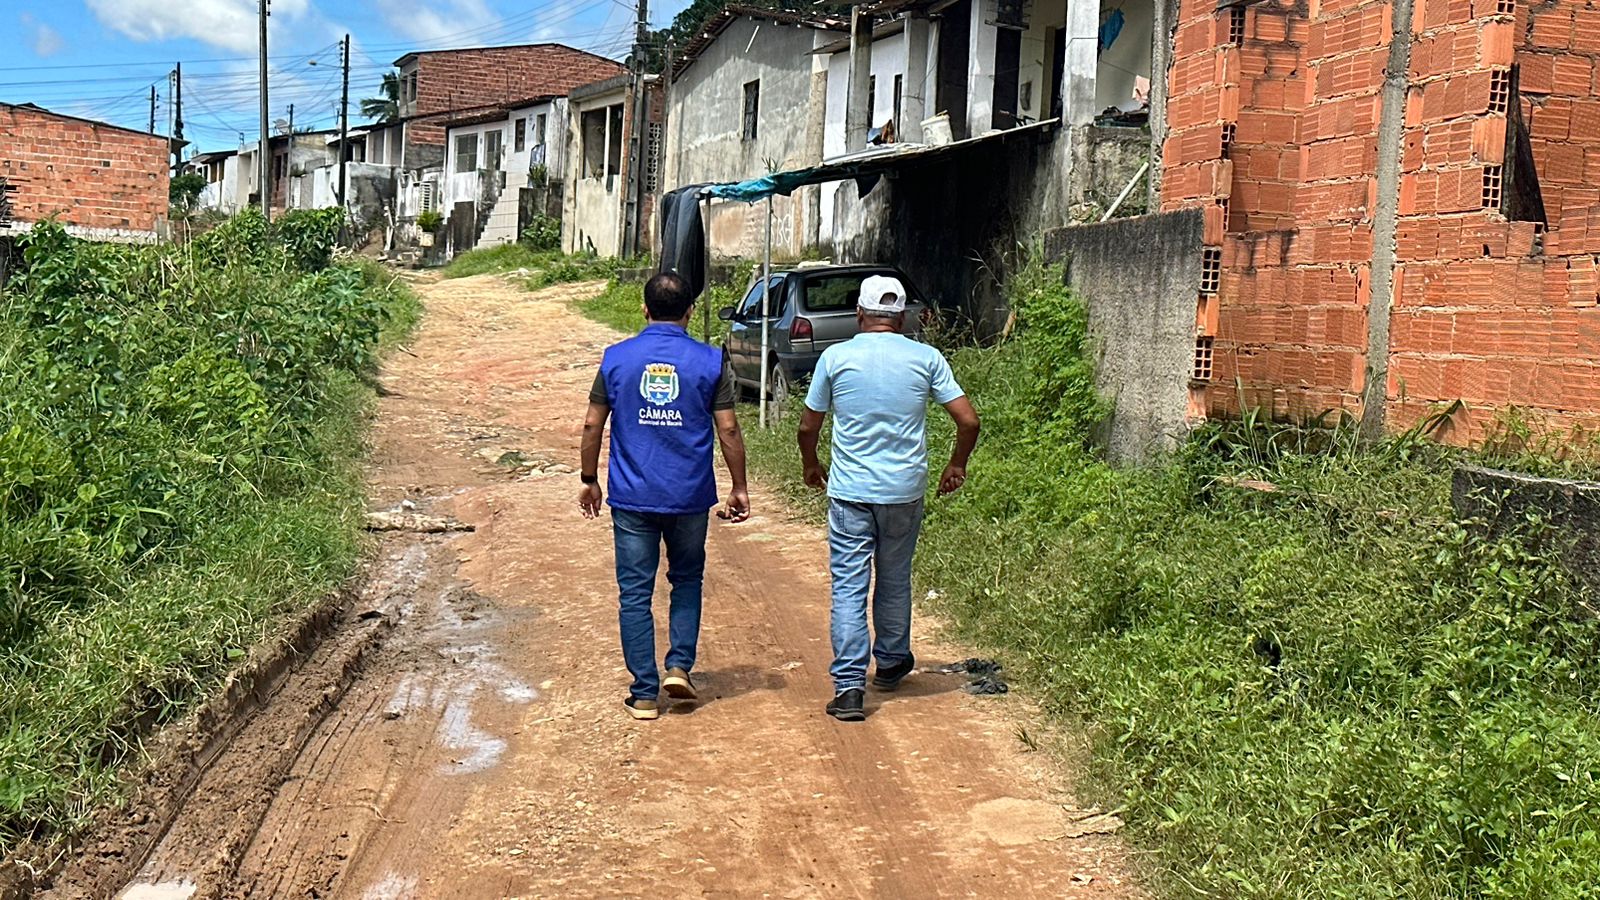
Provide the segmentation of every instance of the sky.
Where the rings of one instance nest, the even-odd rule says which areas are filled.
[[[151,87],[157,92],[157,130],[166,134],[171,113],[171,71],[182,62],[184,134],[194,151],[234,148],[259,132],[257,0],[0,0],[0,33],[9,51],[0,55],[0,102],[37,104],[48,109],[144,130],[149,127]],[[272,0],[269,22],[270,117],[286,123],[293,103],[295,127],[336,127],[340,94],[339,42],[347,32],[352,36],[351,93],[352,124],[360,124],[359,99],[378,95],[378,83],[395,59],[413,50],[553,41],[616,58],[625,56],[633,38],[634,0]],[[689,0],[667,0],[649,11],[653,26],[666,24]]]

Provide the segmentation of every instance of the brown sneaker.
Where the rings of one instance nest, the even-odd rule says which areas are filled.
[[[659,717],[659,709],[657,701],[638,698],[629,696],[624,702],[627,710],[631,717],[637,720],[653,720]]]
[[[697,700],[697,692],[687,672],[680,668],[674,667],[667,670],[662,681],[662,689],[668,697],[678,700]]]

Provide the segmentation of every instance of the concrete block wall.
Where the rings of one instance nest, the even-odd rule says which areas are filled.
[[[1414,0],[1408,9],[1381,0],[1270,0],[1237,9],[1184,0],[1174,41],[1161,202],[1165,210],[1199,206],[1206,217],[1204,260],[1198,294],[1192,412],[1226,416],[1243,403],[1293,418],[1341,408],[1395,431],[1457,399],[1466,403],[1443,433],[1459,443],[1479,440],[1500,407],[1524,406],[1555,428],[1600,422],[1600,11],[1573,0]],[[1509,220],[1506,205],[1508,146],[1517,110],[1526,124],[1548,223]],[[1404,102],[1384,110],[1384,71],[1398,59]],[[1396,142],[1380,141],[1384,127]]]
[[[12,196],[13,218],[23,226],[54,216],[90,237],[152,239],[164,230],[169,206],[168,144],[165,138],[85,120],[54,115],[43,110],[0,104],[0,176],[19,188]]]

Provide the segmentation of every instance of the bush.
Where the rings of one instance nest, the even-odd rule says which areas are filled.
[[[520,243],[531,250],[538,251],[554,251],[559,249],[561,240],[561,224],[559,220],[545,215],[534,216],[530,224],[521,232]]]
[[[444,216],[436,210],[428,210],[419,214],[416,218],[417,227],[424,233],[431,234],[437,234],[444,226]]]
[[[271,226],[250,210],[182,247],[100,245],[73,240],[57,224],[41,224],[21,240],[23,265],[0,295],[0,717],[10,725],[0,732],[0,856],[21,840],[72,830],[109,791],[113,767],[137,750],[135,724],[152,714],[165,721],[226,670],[230,658],[262,636],[272,619],[321,599],[353,565],[361,482],[356,466],[364,379],[373,369],[382,332],[415,319],[414,297],[372,267],[333,263],[331,249],[341,221],[337,211],[289,215]]]

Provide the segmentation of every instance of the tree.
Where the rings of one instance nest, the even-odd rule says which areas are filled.
[[[401,75],[396,69],[387,73],[383,76],[380,88],[381,96],[362,100],[360,104],[361,114],[367,118],[382,123],[392,122],[399,118]]]
[[[171,177],[169,184],[169,202],[176,210],[186,213],[193,210],[197,203],[200,195],[208,185],[206,177],[194,172]]]

